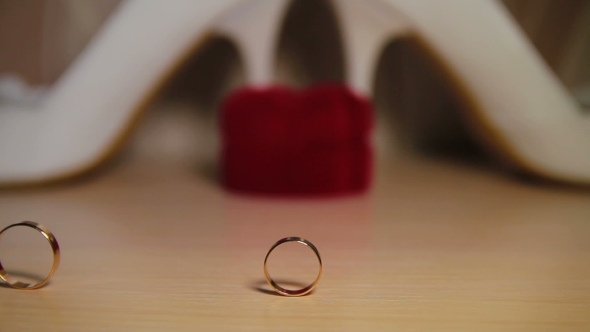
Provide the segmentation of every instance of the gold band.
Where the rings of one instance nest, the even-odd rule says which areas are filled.
[[[57,270],[60,262],[60,249],[57,241],[53,234],[45,227],[37,223],[29,221],[23,221],[25,222],[16,223],[9,226],[0,231],[0,239],[2,234],[9,229],[20,226],[33,228],[42,234],[48,241],[51,246],[53,253],[53,262],[51,270],[45,279],[35,284],[30,284],[17,281],[11,281],[8,274],[0,261],[0,278],[9,285],[14,288],[26,290],[38,289],[46,284]]]
[[[270,286],[274,288],[279,294],[287,296],[301,296],[310,293],[315,287],[318,283],[321,277],[323,269],[322,261],[319,252],[315,246],[310,242],[304,239],[297,237],[288,237],[280,240],[273,245],[268,252],[265,258],[264,263],[264,272],[266,279]],[[292,290],[286,289],[280,286],[271,278],[267,268],[267,261],[269,256],[274,249],[282,244],[286,243],[289,242],[297,242],[307,246],[311,248],[314,252],[319,262],[319,272],[315,280],[309,285],[303,288],[296,290]]]

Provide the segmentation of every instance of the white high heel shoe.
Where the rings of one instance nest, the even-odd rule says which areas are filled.
[[[245,52],[251,82],[263,84],[268,80],[270,51],[276,37],[285,1],[276,1],[267,20],[261,18],[260,26],[262,49],[257,51],[253,33],[243,35],[231,25],[241,16],[238,11],[229,11],[237,5],[269,7],[269,2],[237,0],[194,1],[125,0],[85,50],[35,109],[10,106],[0,108],[0,187],[57,180],[83,173],[100,164],[116,151],[144,107],[179,66],[216,26],[230,34]],[[361,91],[370,92],[378,54],[385,43],[398,36],[405,34],[417,39],[429,49],[451,78],[466,103],[494,146],[523,170],[555,180],[590,184],[590,122],[500,5],[493,0],[481,1],[460,0],[436,1],[392,0],[372,0],[368,1],[334,0],[333,4],[340,15],[346,47],[351,86]],[[362,35],[377,21],[387,22],[375,36]],[[222,13],[239,16],[231,20],[223,19]]]
[[[477,124],[489,143],[507,159],[522,170],[547,178],[561,181],[590,184],[590,120],[543,61],[526,38],[510,19],[505,9],[494,1],[473,2],[460,0],[442,2],[432,1],[369,1],[360,3],[353,0],[336,0],[342,16],[347,21],[344,40],[349,43],[347,51],[352,60],[350,72],[355,73],[355,87],[369,92],[379,53],[388,42],[399,37],[415,38],[435,56],[466,104],[470,106],[471,117]],[[358,26],[373,25],[384,17],[396,18],[388,26],[382,24],[381,33],[375,33],[364,39]],[[376,9],[371,11],[359,9],[364,5]],[[364,24],[359,13],[365,13]]]

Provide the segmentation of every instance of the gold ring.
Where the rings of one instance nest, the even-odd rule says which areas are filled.
[[[53,253],[53,262],[51,270],[45,279],[35,284],[24,283],[19,281],[11,281],[8,279],[11,279],[0,261],[0,279],[1,279],[13,288],[27,290],[37,289],[45,285],[50,279],[56,271],[60,262],[60,249],[57,241],[53,234],[45,227],[35,222],[25,221],[24,222],[16,223],[9,226],[0,231],[0,236],[9,229],[21,226],[33,228],[42,234],[48,241],[51,246]]]
[[[278,241],[271,247],[266,256],[264,262],[264,272],[266,279],[270,286],[274,288],[279,294],[287,296],[301,296],[309,293],[315,288],[319,281],[321,277],[323,269],[322,261],[319,252],[315,246],[310,242],[304,239],[297,237],[288,237],[282,239]],[[269,256],[274,249],[282,244],[286,243],[289,242],[297,242],[307,246],[311,248],[314,252],[319,262],[319,272],[315,280],[309,285],[303,288],[296,290],[292,290],[286,289],[277,284],[270,276],[267,267],[267,261]]]

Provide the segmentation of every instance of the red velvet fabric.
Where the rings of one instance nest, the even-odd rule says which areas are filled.
[[[298,91],[281,85],[262,88],[243,87],[230,94],[222,105],[220,122],[222,137],[221,166],[221,179],[224,186],[230,190],[261,194],[294,195],[338,195],[362,192],[370,187],[373,165],[373,149],[370,141],[374,120],[374,112],[371,102],[366,98],[355,93],[343,84],[319,84]]]

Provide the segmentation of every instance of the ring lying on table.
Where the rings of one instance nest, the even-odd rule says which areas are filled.
[[[264,261],[264,272],[266,279],[270,286],[274,288],[279,294],[287,296],[301,296],[310,293],[315,287],[318,283],[321,277],[323,269],[322,261],[319,252],[315,246],[310,242],[304,239],[297,237],[287,237],[289,238],[284,238],[275,243],[270,249],[267,254]],[[267,266],[267,261],[269,256],[274,249],[279,246],[288,242],[297,242],[301,244],[305,245],[311,248],[314,252],[319,262],[319,271],[317,276],[315,280],[309,285],[303,288],[296,290],[292,290],[286,289],[277,284],[271,277],[268,271]]]
[[[5,231],[15,227],[27,227],[35,229],[39,232],[48,240],[53,252],[53,263],[50,271],[45,279],[35,284],[24,283],[16,280],[10,280],[12,279],[3,267],[0,258],[0,278],[9,285],[14,288],[28,290],[37,289],[45,285],[50,279],[56,271],[60,262],[60,249],[57,241],[53,234],[45,227],[37,223],[29,221],[25,221],[19,223],[13,224],[0,231],[0,238]]]

